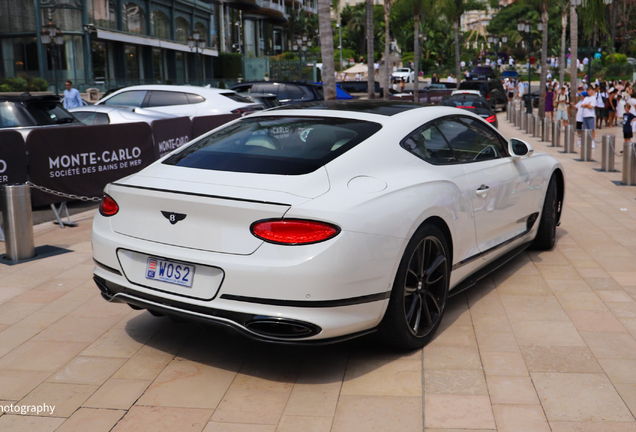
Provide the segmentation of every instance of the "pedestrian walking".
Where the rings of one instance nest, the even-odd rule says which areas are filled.
[[[583,109],[582,113],[583,121],[583,130],[591,130],[592,138],[595,139],[595,135],[596,113],[595,109],[596,107],[596,92],[594,88],[590,86],[587,92],[587,97],[585,97],[581,106]]]
[[[602,122],[605,117],[605,104],[607,101],[608,96],[605,90],[605,86],[600,85],[600,86],[595,88],[595,92],[596,101],[595,99],[596,106],[595,108],[596,126],[597,129],[601,129],[602,125]]]
[[[72,81],[68,80],[65,82],[65,86],[63,102],[64,108],[68,109],[82,106],[83,102],[79,91],[72,86]]]
[[[615,126],[616,116],[615,117],[616,111],[616,104],[617,102],[615,98],[616,91],[614,88],[610,88],[608,95],[609,95],[608,102],[606,109],[608,114],[608,118],[607,123],[608,127],[612,127]]]
[[[633,137],[632,122],[636,117],[631,111],[631,106],[626,104],[625,108],[625,112],[623,115],[623,129],[624,143],[630,143]]]
[[[560,90],[555,99],[554,104],[556,108],[557,112],[557,120],[561,120],[564,126],[568,126],[568,115],[567,110],[570,105],[569,99],[569,95],[566,91],[566,86],[561,86]]]
[[[553,88],[552,87],[548,87],[546,92],[545,99],[545,106],[544,104],[545,112],[545,116],[552,121],[553,119],[554,103],[555,105]]]

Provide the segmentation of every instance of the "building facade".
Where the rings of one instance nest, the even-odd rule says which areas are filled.
[[[103,90],[137,84],[174,83],[207,84],[213,76],[213,58],[224,52],[241,53],[248,56],[274,55],[287,50],[290,43],[286,24],[291,13],[317,13],[316,0],[231,0],[223,2],[192,0],[0,0],[0,77],[27,75],[45,78],[53,87],[54,77],[59,85],[69,78],[78,88],[96,87]],[[50,23],[61,31],[60,46],[54,43],[44,44],[40,32]],[[196,32],[205,40],[205,47],[191,49],[187,42]]]

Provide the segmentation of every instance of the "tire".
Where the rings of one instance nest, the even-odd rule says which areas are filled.
[[[379,335],[388,344],[401,349],[414,349],[421,348],[433,338],[442,320],[448,295],[451,263],[446,239],[440,230],[432,225],[423,225],[416,232],[408,244],[399,265],[387,310],[379,328]]]
[[[560,204],[558,200],[556,177],[552,176],[551,180],[550,180],[543,207],[540,221],[538,231],[533,243],[533,248],[541,250],[549,250],[553,248],[556,240],[556,228]]]

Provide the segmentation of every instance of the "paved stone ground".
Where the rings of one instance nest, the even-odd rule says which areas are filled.
[[[567,179],[566,205],[556,247],[552,252],[526,252],[466,293],[453,298],[438,337],[423,350],[405,354],[388,350],[369,338],[322,348],[281,347],[252,342],[225,332],[171,321],[102,300],[91,279],[90,212],[75,216],[80,227],[61,229],[47,223],[36,227],[36,245],[53,245],[70,249],[71,253],[11,266],[0,264],[0,405],[55,405],[54,414],[0,415],[0,431],[57,432],[153,431],[198,432],[316,432],[465,431],[536,432],[636,432],[636,187],[615,186],[620,174],[595,172],[600,163],[577,162],[574,155],[565,155],[514,130],[500,113],[500,129],[507,135],[529,139],[537,151],[549,151],[564,163]]]

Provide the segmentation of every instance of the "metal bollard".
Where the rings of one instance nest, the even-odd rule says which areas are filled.
[[[550,121],[548,118],[544,118],[543,120],[542,118],[543,128],[543,132],[541,141],[545,142],[549,142],[550,140]]]
[[[530,135],[532,135],[534,132],[534,116],[531,114],[527,114],[528,118],[527,117],[527,122],[526,133]]]
[[[514,123],[514,119],[516,118],[515,110],[515,106],[514,102],[511,102],[510,105],[510,115],[508,119],[508,120],[510,123]]]
[[[601,167],[601,171],[608,172],[614,171],[615,159],[615,144],[614,146],[615,137],[612,135],[602,135],[602,150]]]
[[[521,120],[519,128],[523,131],[525,131],[527,126],[527,116],[525,113],[521,113]]]
[[[15,184],[11,185],[5,185],[2,189],[0,201],[3,215],[3,227],[5,234],[6,258],[11,261],[18,261],[28,259],[35,256],[32,212],[31,208],[30,187],[23,184]]]
[[[522,116],[523,114],[521,109],[518,109],[516,115],[516,121],[515,126],[518,128],[522,127],[521,126],[521,122]]]
[[[636,149],[634,143],[624,143],[623,157],[622,184],[625,185],[636,185]]]
[[[534,116],[534,132],[533,136],[538,139],[541,139],[541,126],[542,126],[540,118],[538,116]]]
[[[552,122],[552,146],[556,147],[560,147],[561,145],[560,141],[561,133],[561,126],[560,121],[557,120]]]
[[[582,130],[582,138],[580,158],[581,161],[592,161],[592,147],[593,141],[592,136],[590,130]]]
[[[565,128],[564,145],[564,153],[575,153],[574,147],[575,139],[577,139],[577,135],[576,132],[572,126],[566,126]]]
[[[513,106],[513,109],[511,117],[512,117],[511,122],[513,126],[516,126],[517,118],[517,110],[516,106]]]
[[[510,118],[512,107],[511,108],[512,103],[510,102],[508,102],[506,108],[506,119],[509,123],[510,122]]]

